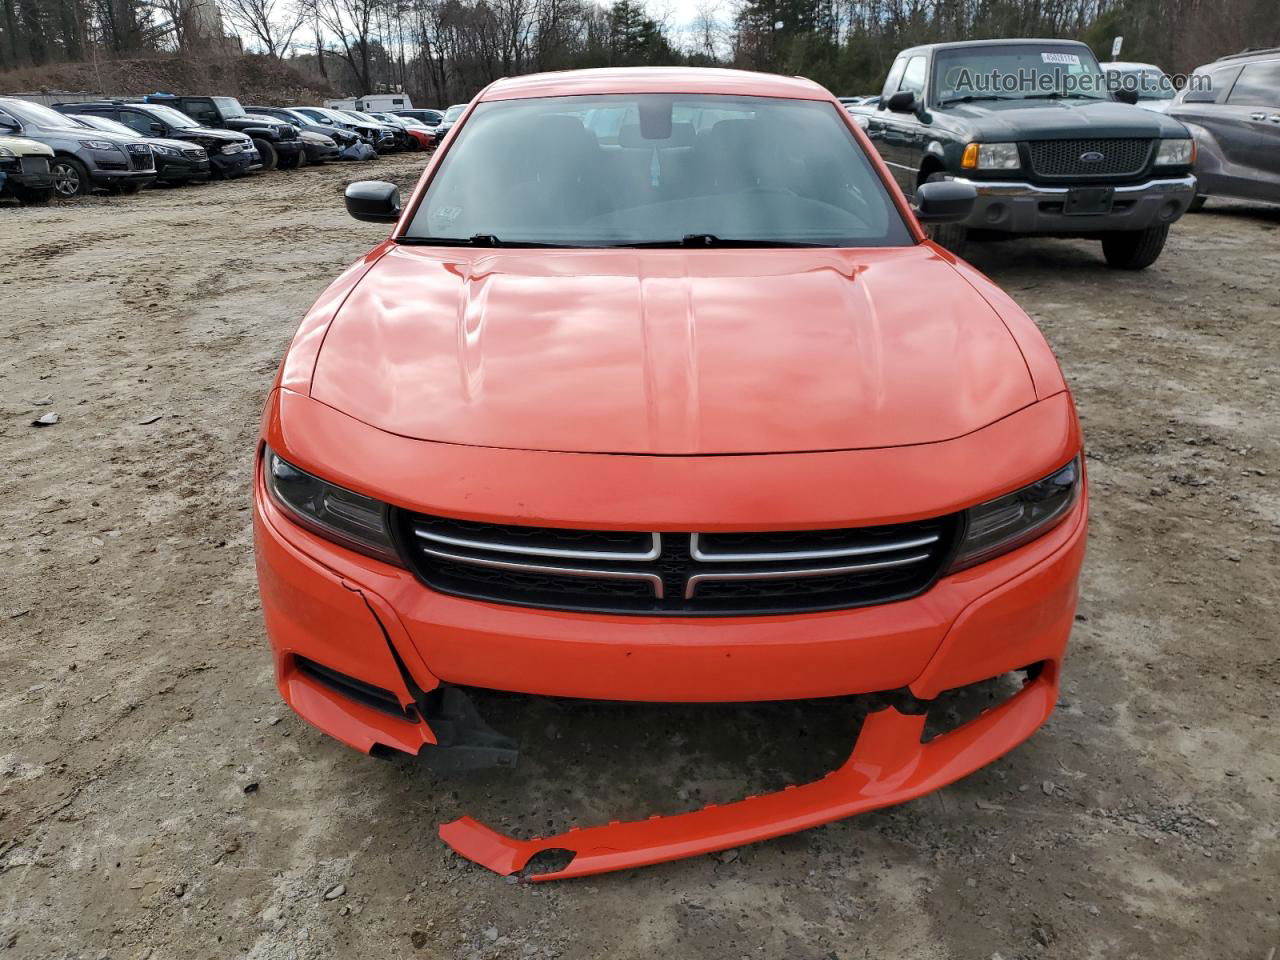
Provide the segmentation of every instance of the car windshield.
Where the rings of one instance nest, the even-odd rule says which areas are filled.
[[[196,121],[174,108],[164,105],[147,105],[146,112],[153,116],[166,122],[171,126],[184,129],[198,127],[199,125]]]
[[[886,188],[835,103],[758,97],[645,94],[546,98],[484,102],[475,107],[432,180],[404,237],[410,242],[480,243],[484,245],[643,246],[876,246],[909,244],[911,237]]]
[[[964,46],[938,49],[934,59],[933,103],[940,106],[972,99],[989,100],[1062,99],[1110,99],[1105,78],[1089,49],[1079,45],[1003,44],[991,46]]]
[[[69,117],[35,102],[9,100],[4,104],[3,109],[14,116],[25,124],[30,124],[44,128],[75,128],[79,125]]]
[[[1156,68],[1133,70],[1109,70],[1108,74],[1121,89],[1127,89],[1135,91],[1139,100],[1156,101],[1172,99],[1177,92],[1168,76]]]
[[[73,115],[74,119],[90,127],[100,130],[134,137],[138,135],[136,131],[123,124],[105,117],[88,115]]]
[[[451,122],[457,120],[462,114],[466,110],[467,104],[457,104],[449,107],[442,120]]]
[[[218,107],[221,114],[224,118],[232,118],[245,116],[246,112],[236,98],[227,97],[214,97],[213,100]]]

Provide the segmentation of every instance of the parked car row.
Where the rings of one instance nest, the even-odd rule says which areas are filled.
[[[433,150],[438,143],[447,114],[428,110],[408,110],[409,116],[303,106],[242,105],[236,98],[219,96],[179,96],[159,93],[140,97],[57,104],[51,107],[16,97],[0,97],[0,194],[28,204],[46,203],[54,196],[70,198],[101,189],[116,193],[135,193],[144,186],[156,182],[177,185],[200,180],[236,178],[257,170],[287,169],[338,160],[371,160],[381,154],[402,150]]]

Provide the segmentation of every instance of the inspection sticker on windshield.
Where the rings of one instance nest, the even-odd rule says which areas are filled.
[[[1042,53],[1042,62],[1048,63],[1079,65],[1080,61],[1079,55],[1063,53]]]

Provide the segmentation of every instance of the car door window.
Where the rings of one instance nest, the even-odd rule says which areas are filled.
[[[1246,64],[1227,97],[1227,103],[1232,105],[1249,106],[1280,107],[1280,59]]]
[[[138,111],[128,110],[121,110],[118,117],[119,121],[139,133],[146,135],[151,135],[152,118]]]
[[[906,58],[898,58],[892,66],[886,79],[882,92],[881,99],[882,103],[888,99],[898,88],[906,66]]]
[[[926,74],[926,58],[922,56],[914,56],[906,63],[898,89],[900,91],[909,91],[916,95],[917,100],[922,100]]]
[[[216,126],[221,121],[217,110],[211,102],[190,101],[186,112],[193,118],[203,124]]]

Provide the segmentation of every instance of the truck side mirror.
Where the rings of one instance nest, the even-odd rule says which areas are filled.
[[[973,184],[954,181],[939,180],[922,184],[917,190],[912,203],[913,210],[919,222],[933,224],[963,221],[971,214],[978,194]]]
[[[345,190],[345,204],[348,214],[358,220],[370,222],[395,222],[400,218],[401,205],[398,187],[394,184],[383,181],[359,181],[350,184]]]
[[[905,113],[911,113],[915,111],[916,107],[916,99],[913,91],[897,91],[889,97],[886,103],[887,109],[892,112]]]
[[[1113,92],[1114,99],[1124,104],[1135,105],[1138,103],[1138,94],[1136,90],[1121,88]]]

